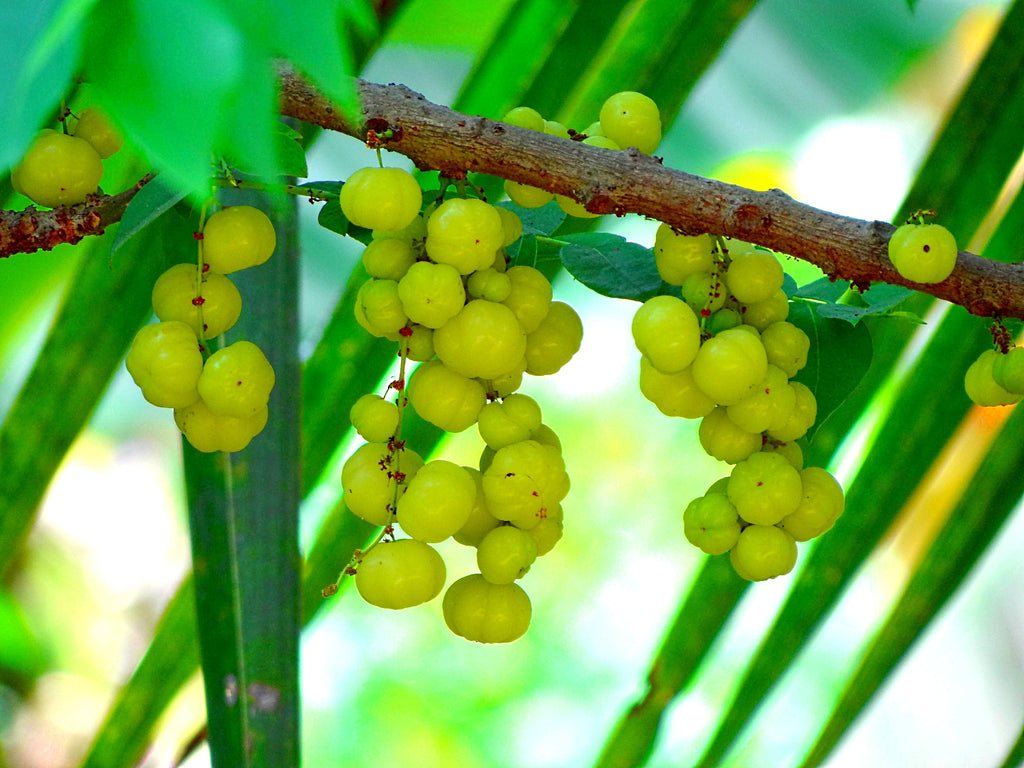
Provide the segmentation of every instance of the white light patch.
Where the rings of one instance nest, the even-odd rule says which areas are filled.
[[[896,122],[878,117],[859,117],[826,121],[814,129],[799,152],[794,175],[796,197],[806,203],[839,214],[869,219],[888,220],[901,202],[910,181],[910,159],[904,145],[905,128]]]

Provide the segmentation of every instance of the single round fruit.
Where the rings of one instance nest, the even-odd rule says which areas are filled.
[[[440,542],[450,537],[466,523],[476,502],[477,488],[472,476],[461,466],[445,460],[438,459],[427,462],[407,484],[406,492],[398,501],[396,518],[399,525],[412,538],[429,543]]]
[[[583,326],[580,318],[573,308],[564,302],[552,301],[548,312],[538,326],[527,336],[526,359],[526,372],[534,376],[551,375],[557,372],[570,361],[581,346],[583,334]]]
[[[412,539],[402,539],[393,541],[382,541],[373,546],[362,558],[356,571],[355,584],[362,598],[371,605],[389,609],[403,609],[423,604],[437,597],[443,588],[446,576],[446,568],[440,555],[428,544]]]
[[[408,324],[409,320],[400,296],[398,282],[388,279],[371,278],[362,285],[357,293],[354,312],[357,322],[372,335],[379,337],[392,337]]]
[[[503,525],[493,529],[483,537],[477,549],[477,562],[481,575],[492,584],[509,584],[522,577],[528,571],[538,555],[537,545],[530,533],[510,525]]]
[[[386,443],[371,442],[360,446],[344,463],[341,475],[344,501],[348,509],[357,516],[376,526],[387,525],[391,520],[393,511],[392,507],[396,494],[400,497],[424,463],[419,454],[405,447],[391,447]]]
[[[657,271],[664,281],[672,285],[681,286],[689,275],[699,272],[710,272],[713,266],[713,243],[710,235],[704,234],[693,236],[676,234],[669,224],[661,223],[656,232],[654,250]]]
[[[365,248],[361,257],[362,263],[369,276],[400,281],[410,268],[416,261],[416,255],[410,241],[394,237],[375,239]]]
[[[758,249],[747,249],[739,252],[732,257],[725,277],[728,290],[736,300],[742,303],[754,303],[766,300],[782,288],[784,277],[783,269],[774,253]]]
[[[272,255],[276,247],[276,233],[272,223],[265,213],[252,206],[240,205],[223,208],[209,217],[204,226],[202,244],[204,264],[208,266],[210,271],[226,274],[265,263]]]
[[[486,394],[483,386],[477,381],[454,371],[438,360],[424,362],[413,372],[408,384],[408,392],[411,404],[419,416],[443,430],[454,433],[463,431],[477,421],[478,416],[486,401]]]
[[[479,199],[452,198],[442,203],[430,216],[427,223],[426,253],[433,261],[451,265],[464,275],[492,266],[496,251],[502,247],[505,237],[501,216],[493,206]]]
[[[702,419],[698,429],[699,442],[707,454],[726,463],[736,463],[759,451],[762,445],[762,435],[743,430],[729,419],[726,406],[718,406]]]
[[[728,497],[744,521],[759,525],[773,525],[797,509],[802,497],[801,475],[786,458],[778,453],[758,451],[734,466],[727,488]]]
[[[819,467],[808,467],[800,471],[802,486],[802,497],[797,509],[783,518],[777,525],[788,532],[797,541],[807,541],[824,533],[833,526],[844,510],[845,502],[843,490],[839,483],[829,472]]]
[[[666,374],[677,373],[689,367],[698,355],[701,347],[701,332],[699,322],[693,310],[681,299],[667,295],[659,295],[645,301],[635,313],[631,325],[632,334],[636,347],[656,369]]]
[[[475,299],[466,304],[457,314],[441,327],[435,329],[433,340],[437,357],[453,370],[470,378],[492,379],[512,371],[524,357],[527,345],[527,336],[512,310],[504,304],[480,299]]]
[[[354,172],[343,185],[339,195],[339,202],[343,213],[352,224],[372,230],[401,230],[410,225],[419,214],[422,206],[422,192],[416,179],[404,169],[394,168],[366,167]]]
[[[954,236],[943,226],[936,224],[904,224],[896,229],[888,242],[888,255],[894,266],[902,277],[915,282],[926,284],[942,282],[949,277],[955,267],[957,255],[957,246]]]
[[[105,159],[116,153],[123,145],[124,137],[113,125],[106,114],[99,108],[95,106],[89,106],[82,111],[74,131],[74,135],[87,141],[94,148],[101,159]]]
[[[766,352],[769,363],[782,369],[790,379],[806,366],[810,345],[810,339],[802,329],[786,321],[780,321],[771,324],[762,330],[761,340]]]
[[[198,338],[212,338],[220,335],[234,326],[241,313],[242,299],[238,290],[228,276],[214,272],[206,272],[200,284],[198,280],[198,269],[196,263],[185,263],[172,266],[161,275],[154,284],[151,297],[154,312],[161,321],[177,320],[187,323]],[[196,285],[201,284],[201,291]]]
[[[443,599],[442,608],[445,621],[452,632],[471,641],[483,643],[496,643],[511,642],[522,636],[528,629],[532,613],[532,605],[525,591],[516,583],[499,585],[490,583],[481,574],[472,574],[456,581],[448,588]]]
[[[1005,354],[998,354],[992,364],[992,375],[995,382],[1001,387],[1011,394],[1024,394],[1024,347],[1014,347]]]
[[[524,106],[519,106],[507,111],[500,121],[508,124],[523,128],[540,132],[543,132],[545,128],[545,121],[542,115],[534,109]]]
[[[716,406],[715,402],[705,395],[696,385],[689,367],[677,373],[669,374],[663,373],[653,366],[647,356],[642,356],[640,362],[639,388],[644,397],[655,405],[664,415],[689,419],[702,418],[711,412]]]
[[[797,554],[796,542],[789,533],[775,526],[751,525],[743,530],[736,544],[730,552],[730,560],[738,575],[750,581],[760,581],[770,579],[790,572],[795,565]]]
[[[439,329],[447,323],[460,312],[465,304],[466,294],[461,275],[454,267],[446,264],[436,264],[425,260],[413,264],[398,282],[398,293],[403,309],[409,320],[432,329]]]
[[[762,382],[767,372],[768,361],[764,346],[758,337],[739,326],[720,333],[702,344],[693,361],[692,370],[695,383],[709,397],[721,406],[737,403],[750,394],[757,385]]]
[[[368,393],[360,397],[350,408],[349,416],[353,427],[362,438],[368,442],[386,443],[396,432],[399,419],[399,411],[396,404],[374,393]]]
[[[724,493],[709,493],[690,502],[683,514],[684,533],[688,541],[706,553],[712,555],[723,554],[734,547],[741,533],[740,519],[736,509]]]
[[[660,113],[656,103],[644,94],[632,91],[625,91],[614,94],[603,103],[600,112],[600,121],[601,133],[612,140],[621,147],[635,147],[645,154],[654,152],[661,140],[662,132]]]
[[[174,421],[192,447],[201,452],[236,452],[245,448],[255,436],[261,432],[267,423],[269,412],[266,406],[250,416],[243,418],[222,415],[212,412],[201,398],[185,408],[176,408],[174,412]]]
[[[504,186],[505,192],[513,203],[524,209],[533,209],[542,207],[554,199],[554,195],[549,191],[524,184],[506,180]]]
[[[518,265],[505,270],[511,284],[511,290],[508,295],[501,303],[512,310],[525,333],[529,334],[535,331],[548,313],[552,302],[552,288],[549,280],[536,268],[525,265]]]
[[[275,382],[274,369],[260,348],[251,342],[242,340],[234,343],[215,352],[207,359],[197,385],[199,393],[212,412],[221,415],[243,418],[251,417],[266,406]]]
[[[533,432],[540,428],[542,421],[542,413],[540,407],[533,398],[523,394],[512,394],[499,401],[490,402],[481,410],[478,419],[478,430],[481,437],[488,446],[496,450],[523,440],[530,439]]]
[[[56,207],[84,202],[90,194],[95,194],[103,174],[103,165],[100,156],[86,139],[48,130],[40,133],[11,175],[17,189],[36,204],[47,207]]]
[[[203,360],[197,337],[189,325],[178,320],[145,325],[136,335],[126,358],[126,368],[148,402],[159,407],[181,408],[191,405],[201,397],[197,385],[203,369]]]

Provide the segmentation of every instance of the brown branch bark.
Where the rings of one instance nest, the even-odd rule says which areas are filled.
[[[108,226],[119,221],[132,198],[153,178],[153,174],[148,174],[130,188],[115,195],[97,195],[82,203],[48,210],[40,210],[30,207],[22,211],[0,210],[0,257],[7,257],[16,253],[30,253],[40,250],[49,250],[62,243],[74,244],[89,236],[102,234]]]
[[[281,73],[280,113],[366,141],[375,137],[384,147],[410,157],[418,167],[456,177],[475,172],[491,174],[573,197],[595,213],[620,215],[634,213],[671,224],[680,231],[736,237],[818,265],[831,278],[864,287],[875,281],[903,285],[960,305],[976,315],[1024,318],[1024,264],[1006,264],[961,251],[953,274],[941,284],[921,285],[902,279],[887,257],[886,244],[894,228],[890,223],[846,217],[805,205],[779,190],[757,192],[664,167],[659,159],[630,150],[616,152],[581,144],[447,109],[400,85],[381,85],[359,81],[364,113],[357,118],[342,113],[293,72]],[[130,199],[150,177],[120,195],[103,197],[71,208],[48,211],[0,212],[0,256],[49,248],[61,242],[75,242],[118,221]]]
[[[410,158],[423,170],[436,169],[456,178],[471,172],[491,174],[573,197],[592,212],[619,215],[635,213],[672,224],[679,231],[737,237],[816,264],[832,279],[840,279],[864,287],[875,281],[903,285],[960,305],[976,315],[1024,318],[1024,264],[1004,264],[961,251],[953,274],[941,284],[921,285],[902,278],[887,257],[887,242],[894,228],[890,223],[845,217],[800,203],[778,189],[758,192],[664,167],[658,159],[630,150],[618,152],[584,145],[483,118],[465,115],[432,103],[404,86],[360,83],[364,115],[359,122],[341,114],[299,78],[286,72],[282,77],[281,109],[284,114],[365,140],[371,130],[379,137],[389,129],[394,136],[381,144]]]

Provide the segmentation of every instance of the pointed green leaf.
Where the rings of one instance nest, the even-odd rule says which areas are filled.
[[[560,257],[565,268],[574,278],[599,294],[615,298],[626,298],[642,301],[654,295],[661,289],[663,281],[656,268],[653,252],[649,249],[610,233],[584,233],[563,236],[559,239],[569,243],[560,250]]]
[[[288,217],[276,217],[277,250],[265,265],[233,275],[247,302],[241,321],[226,334],[228,343],[243,337],[259,346],[275,368],[276,380],[269,405],[271,415],[265,429],[243,451],[233,454],[199,454],[188,445],[184,446],[200,649],[206,695],[210,747],[214,765],[249,766],[297,766],[299,762],[298,636],[300,624],[300,559],[298,549],[298,505],[300,498],[300,381],[297,347],[298,263],[295,200]],[[225,191],[224,203],[265,205],[252,192]],[[261,321],[268,316],[276,319],[272,325]]]
[[[341,209],[339,200],[335,197],[327,200],[321,208],[318,214],[318,222],[322,227],[341,235],[347,235],[350,224]]]
[[[76,69],[81,43],[81,33],[78,23],[70,17],[68,6],[81,6],[81,3],[63,3],[56,0],[40,0],[40,2],[0,4],[0,29],[5,31],[3,44],[0,48],[0,62],[4,75],[0,80],[0,133],[5,139],[0,145],[0,170],[5,170],[15,165],[27,149],[37,130],[58,107],[70,84]],[[59,34],[54,34],[55,26],[61,18],[69,18],[69,23],[60,27]]]
[[[817,419],[808,439],[813,440],[815,430],[824,423],[854,389],[866,373],[872,361],[872,348],[871,335],[864,325],[855,325],[819,314],[821,307],[834,305],[812,305],[806,302],[792,302],[788,320],[805,332],[810,340],[810,348],[806,365],[794,378],[807,386],[815,396],[818,408]]]
[[[1024,409],[1016,408],[1004,425],[939,535],[914,573],[836,704],[819,737],[802,764],[804,768],[814,768],[825,760],[837,742],[931,621],[952,596],[997,533],[1024,493],[1024,443],[1020,438],[1024,425]]]
[[[168,210],[172,208],[185,197],[185,193],[168,186],[165,180],[158,176],[146,184],[132,199],[126,209],[118,226],[111,250],[112,254],[117,252],[128,240]]]
[[[645,764],[653,748],[665,708],[683,689],[691,679],[749,583],[736,575],[728,557],[708,557],[696,578],[686,592],[676,616],[651,663],[644,695],[624,713],[610,735],[595,768],[631,768]]]

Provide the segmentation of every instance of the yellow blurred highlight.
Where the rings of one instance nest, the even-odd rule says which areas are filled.
[[[721,181],[759,191],[766,191],[773,188],[788,190],[793,188],[792,168],[793,164],[789,156],[782,152],[766,150],[752,150],[729,158],[718,166],[711,175]]]
[[[967,414],[884,537],[883,542],[888,544],[891,564],[902,571],[900,577],[905,578],[915,569],[949,517],[984,458],[999,431],[1014,406],[986,407],[974,406]]]

